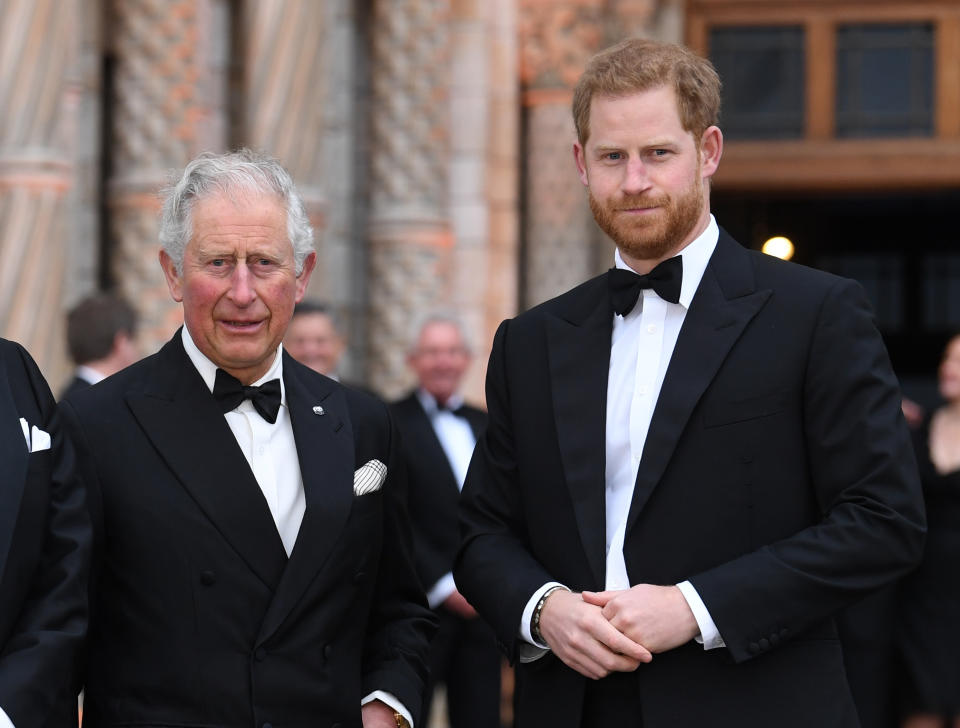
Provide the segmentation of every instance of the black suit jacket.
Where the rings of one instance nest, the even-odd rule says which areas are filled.
[[[391,411],[402,437],[402,449],[410,481],[408,504],[414,536],[414,552],[417,571],[424,587],[429,590],[446,574],[450,572],[459,546],[458,507],[460,491],[452,468],[427,414],[415,393],[411,392],[408,396],[392,404]],[[475,437],[479,439],[486,426],[486,412],[465,404],[458,413],[469,423]]]
[[[305,490],[306,512],[289,561],[261,491],[218,406],[184,351],[179,332],[161,351],[61,404],[77,444],[82,475],[89,488],[99,566],[94,575],[84,725],[217,726],[238,728],[269,723],[276,728],[336,725],[360,728],[360,698],[376,689],[391,692],[417,716],[425,677],[425,657],[433,622],[412,566],[403,468],[395,453],[396,436],[383,403],[347,389],[284,356],[284,381]],[[354,471],[375,458],[387,465],[387,479],[380,491],[354,496]]]
[[[0,705],[18,728],[77,725],[78,658],[87,623],[87,587],[91,534],[81,489],[74,474],[74,452],[64,436],[50,390],[32,359],[20,345],[0,339],[0,552]],[[51,449],[28,452],[19,418],[51,435]]]
[[[727,646],[707,652],[694,642],[656,657],[636,672],[646,726],[857,726],[831,614],[910,569],[920,556],[925,523],[915,464],[900,411],[900,392],[861,288],[853,282],[745,250],[723,231],[685,318],[651,422],[628,515],[624,554],[631,583],[673,584],[689,579],[705,602]],[[495,339],[486,382],[491,424],[476,451],[462,498],[463,544],[454,573],[464,595],[494,626],[505,649],[515,655],[522,610],[536,589],[552,579],[576,589],[603,589],[605,574],[605,407],[613,313],[604,275],[501,325]],[[585,680],[551,654],[524,666],[518,714],[519,726],[576,725]]]
[[[60,395],[59,400],[63,400],[76,394],[77,392],[82,391],[92,386],[90,382],[78,376],[74,376],[67,385],[65,385]]]

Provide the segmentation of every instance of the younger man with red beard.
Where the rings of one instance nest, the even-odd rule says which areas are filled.
[[[709,211],[710,180],[720,163],[724,139],[718,125],[720,80],[708,61],[679,46],[631,39],[593,57],[574,92],[575,163],[597,222],[616,244],[615,269],[502,324],[495,338],[487,379],[488,431],[478,442],[461,499],[462,543],[454,573],[459,590],[496,631],[500,645],[518,666],[517,726],[769,728],[857,727],[832,614],[911,569],[921,554],[924,514],[898,387],[863,291],[856,283],[745,250],[719,227]]]

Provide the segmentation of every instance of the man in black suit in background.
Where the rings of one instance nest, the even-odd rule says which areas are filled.
[[[82,299],[68,312],[66,328],[68,350],[76,368],[73,377],[60,394],[61,400],[104,379],[138,360],[140,355],[136,342],[137,314],[133,307],[121,297],[108,293],[97,293]]]
[[[458,320],[435,314],[424,321],[408,354],[408,365],[417,377],[418,387],[390,407],[403,439],[402,449],[410,477],[409,504],[417,572],[441,624],[431,646],[431,682],[446,685],[450,728],[492,728],[499,725],[500,681],[500,660],[492,631],[457,590],[451,571],[459,540],[457,503],[474,445],[486,426],[486,412],[466,404],[458,391],[470,361],[470,351]],[[432,689],[425,704],[429,708]]]
[[[859,725],[846,680],[833,614],[912,569],[921,554],[925,522],[915,463],[900,409],[900,391],[862,288],[856,283],[744,249],[719,227],[710,212],[710,181],[722,157],[719,80],[710,62],[679,46],[634,38],[593,57],[574,92],[575,163],[597,223],[616,242],[615,269],[502,324],[494,340],[487,378],[488,429],[477,445],[461,501],[463,543],[454,572],[460,590],[492,626],[518,668],[517,726],[688,728],[852,728]]]
[[[395,728],[419,723],[428,645],[434,622],[413,569],[406,504],[406,480],[387,406],[369,396],[345,388],[293,360],[280,345],[296,301],[302,298],[316,259],[309,222],[289,175],[276,161],[246,150],[221,155],[205,154],[192,161],[166,194],[162,218],[160,263],[173,299],[182,303],[185,324],[160,351],[60,405],[77,447],[80,472],[89,493],[95,540],[84,715],[84,726],[133,725],[303,728],[317,726]]]
[[[0,728],[72,728],[77,725],[78,661],[87,623],[87,587],[91,542],[90,526],[80,485],[75,476],[73,449],[63,433],[53,397],[36,364],[21,346],[0,338]]]

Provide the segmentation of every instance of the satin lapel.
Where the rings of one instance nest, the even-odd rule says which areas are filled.
[[[694,408],[713,379],[729,352],[748,324],[772,295],[770,290],[755,291],[751,262],[745,250],[722,230],[720,240],[708,266],[685,319],[667,370],[651,422],[640,463],[627,523],[628,534],[656,486],[660,481]]]
[[[315,375],[284,354],[284,377],[286,397],[298,453],[305,494],[306,509],[292,554],[261,628],[261,641],[273,634],[300,599],[310,583],[325,564],[344,528],[353,504],[354,451],[352,430],[342,389],[330,380]],[[322,415],[315,414],[314,407],[322,406]]]
[[[548,353],[555,419],[561,461],[575,512],[582,544],[595,579],[596,588],[602,588],[605,576],[605,459],[606,399],[612,330],[613,313],[605,280],[599,281],[587,316],[583,319],[552,317],[547,319]]]
[[[13,397],[7,367],[0,368],[0,447],[0,462],[2,462],[2,482],[0,482],[0,578],[2,578],[9,553],[10,543],[19,513],[26,478],[28,453],[24,436],[19,420],[20,415]],[[19,386],[29,386],[25,380]],[[31,426],[39,423],[31,422],[27,421]]]
[[[155,388],[145,392],[131,392],[126,397],[128,404],[146,435],[182,485],[237,553],[268,587],[275,588],[286,565],[286,554],[274,521],[262,492],[219,407],[184,351],[179,332],[161,351],[156,362]]]

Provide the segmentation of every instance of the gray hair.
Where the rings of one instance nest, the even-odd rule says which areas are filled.
[[[192,213],[197,202],[210,196],[222,194],[232,197],[241,192],[275,195],[286,208],[288,238],[293,248],[297,276],[301,274],[306,259],[313,250],[313,233],[301,199],[288,172],[274,159],[260,153],[245,148],[222,154],[205,152],[188,163],[177,181],[162,191],[163,203],[160,224],[159,239],[163,248],[173,261],[178,273],[182,273],[184,253],[193,232]]]
[[[458,331],[463,347],[468,354],[472,353],[473,348],[469,339],[468,333],[459,316],[450,311],[440,310],[426,313],[414,318],[409,337],[408,354],[415,354],[418,348],[420,336],[427,327],[434,324],[444,324],[452,326]]]

